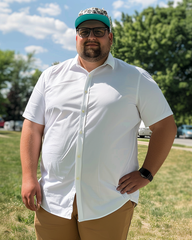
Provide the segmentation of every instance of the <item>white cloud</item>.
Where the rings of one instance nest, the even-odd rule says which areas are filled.
[[[53,18],[34,15],[29,15],[24,12],[16,12],[9,15],[8,14],[0,13],[0,31],[1,31],[5,34],[9,32],[16,31],[35,38],[38,39],[52,38],[53,42],[62,45],[62,48],[70,50],[74,50],[76,49],[75,45],[75,29],[70,28],[69,29],[65,23],[59,20]]]
[[[26,14],[29,14],[30,7],[25,7],[27,8],[21,8],[19,11]]]
[[[166,8],[168,8],[168,5],[163,2],[161,2],[157,5],[159,5],[159,7]]]
[[[59,20],[55,20],[54,18],[44,17],[39,16],[35,15],[31,16],[24,13],[25,12],[17,13],[16,12],[10,15],[0,14],[0,30],[4,33],[10,32],[13,31],[18,31],[25,34],[26,35],[31,36],[38,39],[43,39],[50,35],[51,35],[59,31],[66,31],[67,27],[65,23]]]
[[[113,5],[112,3],[114,9],[113,13],[114,17],[119,17],[120,15],[119,11],[117,11],[117,9],[122,8],[129,8],[136,5],[141,5],[143,9],[144,8],[145,8],[151,5],[156,5],[157,3],[160,7],[164,7],[167,8],[168,6],[165,2],[161,1],[162,2],[158,3],[158,0],[127,0],[121,1],[123,0],[118,0],[114,2],[113,1]],[[178,3],[184,1],[182,0],[173,0],[174,3],[173,6],[174,7],[178,6]]]
[[[113,13],[114,18],[118,18],[121,17],[122,13],[119,11],[114,10]]]
[[[181,0],[174,0],[174,2],[173,7],[177,7],[179,2],[180,3],[183,1]]]
[[[115,27],[117,26],[115,22],[112,22],[112,26]],[[117,21],[122,25],[123,27],[123,22],[122,21]]]
[[[138,5],[139,4],[143,6],[141,7],[146,7],[153,4],[157,3],[157,0],[128,0],[127,4],[130,5],[131,4],[132,5],[136,5],[134,4]]]
[[[41,70],[42,71],[43,71],[49,67],[49,65],[47,64],[43,64],[42,60],[38,58],[34,59],[36,60],[35,63],[36,68]]]
[[[64,9],[68,10],[69,8],[69,6],[68,5],[64,5]]]
[[[32,66],[32,70],[29,72],[24,74],[34,73],[34,69],[37,69],[35,68],[42,70],[42,71],[49,67],[49,65],[45,64],[42,63],[41,59],[37,58],[32,59],[34,60]],[[26,61],[27,59],[27,55],[21,54],[15,54],[15,59],[22,59]]]
[[[9,8],[9,4],[5,2],[0,2],[0,13],[10,13],[13,11]]]
[[[25,51],[28,53],[35,52],[35,54],[46,52],[48,51],[48,50],[40,46],[36,46],[33,45],[25,47]]]
[[[67,31],[66,31],[63,33],[58,32],[53,35],[53,41],[58,44],[61,44],[64,49],[73,50],[71,51],[76,51],[76,41],[75,43],[76,30],[74,29],[68,28]]]
[[[118,1],[113,2],[113,4],[112,4],[114,9],[116,9],[121,8],[124,4],[124,2],[120,0],[116,0]]]
[[[3,0],[4,2],[11,3],[15,2],[22,3],[27,3],[32,2],[37,0]]]
[[[41,15],[46,16],[44,15],[56,16],[60,14],[61,12],[61,10],[58,4],[54,3],[49,3],[51,4],[46,4],[45,7],[40,7],[36,9],[40,12]]]
[[[32,76],[35,72],[34,68],[33,70],[32,70],[25,72],[21,71],[23,72],[20,72],[20,75],[23,77],[28,77]]]

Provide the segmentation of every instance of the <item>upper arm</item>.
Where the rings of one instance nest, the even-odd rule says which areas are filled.
[[[138,87],[138,98],[137,105],[140,115],[141,118],[145,124],[145,126],[150,126],[157,122],[158,122],[163,119],[164,119],[173,114],[167,101],[164,96],[162,92],[156,83],[152,78],[146,71],[142,70],[141,73],[139,84]]]
[[[27,119],[25,119],[23,125],[22,134],[25,133],[23,134],[27,133],[36,134],[42,137],[43,135],[44,127],[45,126],[31,121]]]
[[[41,125],[30,121],[26,119],[25,118],[23,125],[21,137],[20,146],[20,155],[23,166],[27,166],[29,165],[24,165],[25,160],[26,161],[29,163],[34,162],[34,160],[37,164],[39,157],[40,153],[42,144],[42,138],[44,129],[44,125]]]
[[[149,127],[151,130],[153,132],[157,130],[165,130],[168,132],[166,133],[171,133],[176,134],[177,129],[174,119],[173,115],[171,115],[165,118],[160,121],[156,122],[156,123],[149,126]]]
[[[25,125],[28,127],[35,127],[35,124],[32,124],[34,121],[34,123],[38,123],[40,125],[44,125],[45,123],[45,77],[45,73],[42,73],[42,74],[36,84],[31,95],[24,112],[23,115],[23,116],[27,121],[27,119],[31,121],[31,125],[28,123]]]

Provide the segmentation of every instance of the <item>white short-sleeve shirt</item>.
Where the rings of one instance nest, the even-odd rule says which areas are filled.
[[[139,191],[129,194],[122,194],[116,190],[119,180],[122,176],[138,169],[137,148],[137,137],[138,129],[141,119],[149,126],[171,115],[172,111],[159,88],[149,74],[141,68],[133,66],[113,57],[110,53],[108,58],[104,64],[88,73],[79,63],[78,57],[69,60],[49,68],[43,72],[34,89],[23,115],[26,119],[45,126],[43,139],[40,183],[42,191],[42,207],[47,211],[53,214],[64,218],[71,219],[74,197],[76,193],[79,221],[101,218],[117,210],[129,200],[138,203]]]

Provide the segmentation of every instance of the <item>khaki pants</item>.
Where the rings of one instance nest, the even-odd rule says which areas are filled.
[[[65,219],[54,215],[49,213],[42,208],[37,211],[35,217],[35,228],[36,232],[37,240],[126,240],[134,209],[135,203],[129,201],[116,211],[104,217],[99,219],[86,221],[82,222],[78,222],[78,215],[76,202],[76,198],[74,199],[73,208],[72,219]]]

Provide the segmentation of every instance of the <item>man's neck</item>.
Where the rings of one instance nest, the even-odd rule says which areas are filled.
[[[103,64],[106,60],[108,57],[108,56],[104,59],[99,60],[101,61],[93,62],[89,62],[83,59],[79,56],[79,59],[81,66],[89,72],[93,71],[93,70],[102,65],[103,65]]]

